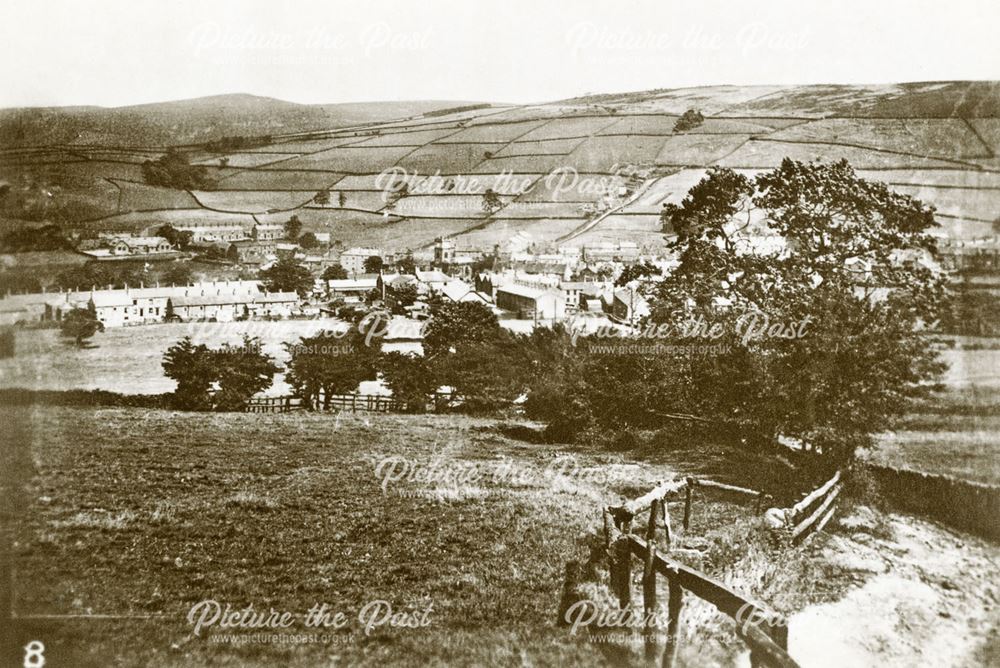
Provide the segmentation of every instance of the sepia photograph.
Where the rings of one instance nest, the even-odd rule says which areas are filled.
[[[8,0],[0,30],[0,595],[0,668],[380,667],[965,668],[1000,666],[1000,5],[993,0],[828,1],[510,0],[497,4],[456,0]]]

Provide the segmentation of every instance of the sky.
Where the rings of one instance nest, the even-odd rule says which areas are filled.
[[[228,93],[252,93],[305,104],[414,99],[531,103],[595,93],[726,84],[880,83],[964,79],[1000,79],[1000,50],[996,36],[1000,6],[996,0],[845,0],[817,3],[802,0],[601,0],[465,0],[297,0],[6,0],[0,30],[0,107],[67,105],[120,106]]]

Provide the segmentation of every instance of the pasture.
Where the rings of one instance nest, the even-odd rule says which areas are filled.
[[[370,212],[379,212],[377,174],[391,168],[497,183],[506,171],[529,178],[535,186],[518,201],[543,204],[537,211],[501,213],[521,220],[537,219],[539,239],[553,239],[541,226],[554,218],[573,216],[581,228],[587,222],[582,207],[572,212],[557,206],[559,202],[595,203],[600,192],[558,192],[546,184],[546,176],[555,169],[573,169],[587,177],[615,179],[614,170],[631,164],[651,169],[652,192],[663,196],[630,207],[626,213],[653,214],[661,204],[684,196],[673,188],[691,183],[687,176],[714,165],[752,171],[776,167],[785,156],[802,161],[847,159],[868,178],[884,180],[937,206],[945,235],[959,240],[986,236],[1000,209],[1000,170],[995,155],[1000,131],[991,102],[996,94],[988,85],[973,82],[874,86],[708,87],[604,95],[525,106],[502,105],[437,115],[392,119],[344,129],[330,128],[275,137],[272,143],[221,154],[209,153],[202,147],[190,147],[190,158],[207,166],[216,183],[211,192],[188,193],[144,186],[139,163],[163,154],[164,145],[134,146],[132,141],[109,145],[57,146],[0,150],[0,176],[12,181],[26,179],[56,186],[52,196],[72,207],[82,222],[138,210],[146,213],[108,219],[107,226],[139,232],[149,225],[187,218],[221,220],[214,210],[240,215],[249,230],[249,213],[267,215],[271,222],[284,222],[293,211],[317,221],[345,243],[376,243],[388,252],[425,247],[438,235],[391,220],[311,213],[310,195],[326,187],[339,192],[364,191],[345,206]],[[481,216],[472,200],[401,202],[399,216],[435,220],[440,235],[454,234]],[[694,107],[706,116],[701,124],[681,134],[673,131],[679,114]],[[478,196],[488,185],[473,189],[432,195]],[[662,249],[661,239],[644,236],[652,249]],[[517,195],[513,188],[500,185],[500,194]],[[219,157],[229,158],[228,167],[218,167]],[[670,173],[679,169],[683,175],[673,182]],[[492,243],[488,234],[475,237]]]
[[[492,421],[459,417],[382,415],[376,420],[350,415],[177,414],[164,411],[115,409],[84,410],[35,407],[24,413],[0,408],[15,437],[5,444],[5,458],[29,483],[13,533],[16,613],[75,617],[19,621],[17,633],[44,639],[52,665],[105,665],[112,654],[118,664],[176,666],[213,662],[223,665],[361,665],[458,663],[470,665],[522,662],[551,665],[602,665],[599,648],[555,625],[565,562],[588,554],[578,540],[596,528],[595,510],[622,494],[633,494],[670,470],[662,464],[639,465],[593,451],[573,451],[512,440]],[[206,599],[263,610],[270,608],[299,614],[295,627],[278,633],[327,635],[325,641],[253,642],[253,630],[205,629],[196,637],[186,617],[192,605]],[[747,510],[729,502],[701,499],[698,514],[713,565],[722,567],[736,556],[727,546],[729,531],[712,529],[721,517],[746,516]],[[420,628],[375,627],[368,636],[357,618],[365,603],[382,599],[398,611],[427,611],[428,626]],[[340,630],[303,629],[301,615],[318,602],[347,613],[349,624]],[[417,475],[408,479],[379,463],[389,457]],[[419,478],[431,465],[453,473],[450,479]],[[716,630],[728,643],[718,656],[740,651],[725,627]]]

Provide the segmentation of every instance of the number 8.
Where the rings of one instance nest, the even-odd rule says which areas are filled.
[[[45,663],[44,651],[45,647],[42,642],[35,640],[25,646],[24,668],[41,668]]]

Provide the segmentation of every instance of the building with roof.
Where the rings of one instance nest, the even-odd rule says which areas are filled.
[[[250,238],[256,241],[274,241],[285,237],[284,225],[277,223],[256,223],[251,230]]]
[[[372,256],[382,257],[382,250],[377,248],[355,247],[346,250],[341,253],[339,258],[341,266],[350,274],[361,274],[365,272],[365,260]]]
[[[379,274],[360,274],[353,278],[343,279],[332,279],[327,281],[328,296],[332,298],[341,298],[348,302],[359,302],[364,301],[365,296],[372,291],[378,289]]]
[[[557,289],[528,286],[515,283],[511,283],[496,288],[496,306],[512,313],[517,317],[522,319],[543,320],[561,320],[565,314],[565,303],[562,295]]]
[[[92,308],[97,319],[106,327],[130,326],[163,322],[167,318],[172,300],[183,300],[201,298],[219,298],[248,304],[261,293],[260,281],[239,281],[209,281],[179,286],[126,287],[121,289],[93,289],[89,291],[70,291],[45,295],[49,299],[45,302],[43,319],[59,321],[73,308]]]
[[[492,298],[483,292],[476,291],[474,286],[459,279],[454,279],[445,284],[440,288],[439,293],[448,300],[456,303],[467,302],[476,302],[488,305],[492,304]]]
[[[634,324],[650,314],[650,308],[646,299],[636,290],[628,288],[623,288],[614,291],[610,305],[610,314],[617,320],[624,323]]]
[[[582,309],[586,310],[586,301],[598,299],[609,291],[612,285],[611,281],[561,281],[558,286],[566,305],[566,311],[570,313]]]
[[[229,322],[237,319],[254,317],[283,318],[291,316],[297,308],[299,299],[296,292],[265,293],[243,293],[171,297],[170,307],[174,316],[184,321],[199,320],[211,320],[219,322]]]
[[[192,242],[200,243],[205,242],[209,243],[222,241],[229,242],[249,238],[250,230],[240,223],[224,221],[219,222],[209,221],[178,221],[171,223],[172,227],[179,231],[188,231],[192,233]]]
[[[451,279],[448,275],[437,269],[433,269],[425,271],[416,268],[415,275],[417,280],[432,292],[438,292],[440,288],[450,281]]]

